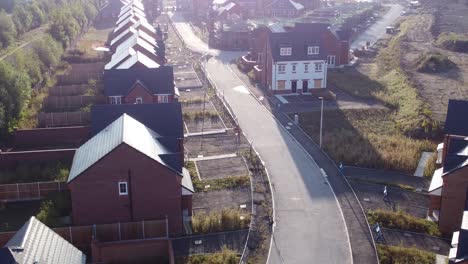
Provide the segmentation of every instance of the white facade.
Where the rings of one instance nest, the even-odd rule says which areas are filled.
[[[272,83],[270,89],[279,93],[285,89],[284,93],[306,93],[315,88],[327,88],[327,62],[324,60],[312,60],[310,61],[298,61],[274,62],[272,66]]]

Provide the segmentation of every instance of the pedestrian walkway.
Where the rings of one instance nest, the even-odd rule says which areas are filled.
[[[428,162],[429,162],[431,157],[434,154],[431,152],[422,152],[422,154],[416,170],[413,176],[422,177],[424,176],[424,171],[426,167]]]

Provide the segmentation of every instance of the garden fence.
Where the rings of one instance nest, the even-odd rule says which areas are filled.
[[[164,238],[168,238],[168,219],[163,220],[156,220],[132,222],[94,225],[82,226],[71,226],[67,227],[53,228],[54,231],[63,238],[78,248],[89,248],[89,247],[93,241],[104,242],[109,242],[131,240],[138,240]],[[4,246],[15,233],[16,232],[2,232],[0,235],[0,247]]]
[[[77,95],[72,96],[50,96],[44,99],[43,104],[44,110],[49,112],[78,109],[92,104],[103,103],[105,102],[105,96],[95,96]]]
[[[39,113],[38,118],[39,127],[48,127],[69,126],[78,126],[85,125],[89,124],[90,120],[90,112],[74,111],[76,112],[61,112],[45,113],[43,112]]]
[[[89,90],[93,88],[92,86],[85,84],[87,85],[72,85],[56,86],[49,88],[49,96],[65,96],[82,95],[86,93]]]
[[[68,187],[66,182],[60,182],[53,181],[49,182],[40,182],[28,183],[6,184],[0,185],[0,201],[20,201],[35,200],[40,199],[44,197],[48,194],[52,192],[67,191]]]

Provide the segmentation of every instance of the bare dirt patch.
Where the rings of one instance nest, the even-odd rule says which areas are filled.
[[[449,99],[468,99],[468,54],[453,52],[439,48],[434,45],[435,40],[431,33],[431,28],[438,25],[435,20],[433,14],[423,14],[417,16],[402,43],[402,65],[406,71],[410,74],[418,89],[419,94],[424,101],[427,102],[433,117],[436,121],[443,122],[445,118]],[[421,73],[416,70],[415,63],[425,52],[430,52],[439,53],[447,56],[449,60],[455,64],[455,67],[444,72],[434,73]],[[467,19],[459,19],[461,24]]]
[[[204,180],[217,179],[235,176],[242,176],[249,175],[249,171],[244,159],[240,156],[236,157],[200,161],[196,162],[200,176]]]
[[[247,206],[241,210],[248,215],[251,211],[251,194],[250,187],[244,187],[242,188],[237,188],[195,193],[193,195],[193,212],[196,216],[197,213],[208,213],[212,211],[220,211],[224,209],[240,209],[241,204]]]

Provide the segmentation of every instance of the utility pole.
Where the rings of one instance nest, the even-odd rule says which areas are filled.
[[[322,147],[322,137],[323,121],[323,113],[324,99],[323,97],[319,97],[319,98],[321,101],[321,107],[320,124],[320,130],[319,145],[321,149]]]

